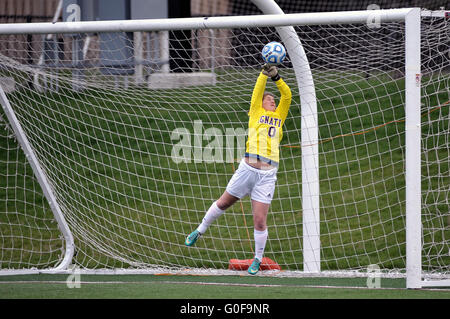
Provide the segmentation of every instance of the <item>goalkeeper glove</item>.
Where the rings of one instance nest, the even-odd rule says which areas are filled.
[[[269,77],[274,81],[278,81],[280,78],[277,67],[273,65],[264,64],[262,72],[265,75]]]

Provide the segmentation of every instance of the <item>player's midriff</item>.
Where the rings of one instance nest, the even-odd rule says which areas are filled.
[[[258,159],[250,157],[245,157],[245,162],[249,165],[255,168],[263,170],[269,170],[274,168],[275,167]]]

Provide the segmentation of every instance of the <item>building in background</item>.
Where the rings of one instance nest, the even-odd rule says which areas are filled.
[[[14,59],[20,63],[46,68],[60,68],[78,66],[82,69],[101,65],[100,73],[124,77],[133,76],[136,83],[144,83],[150,75],[156,72],[187,73],[213,69],[240,63],[254,65],[255,56],[259,54],[256,49],[243,46],[235,47],[228,42],[241,37],[265,38],[264,31],[245,34],[238,30],[230,37],[230,30],[187,30],[170,32],[150,32],[87,34],[82,36],[60,35],[26,35],[0,36],[0,54]],[[19,0],[0,0],[0,23],[27,23],[56,21],[138,19],[169,18],[262,14],[250,0]],[[374,8],[382,9],[408,7],[420,7],[432,10],[443,8],[448,2],[444,0],[403,0],[393,1],[383,0],[375,2],[371,0],[309,1],[287,0],[278,0],[277,4],[287,13],[347,11]],[[389,48],[383,48],[379,53],[384,60],[389,59]],[[369,63],[358,54],[357,63]],[[248,57],[240,60],[233,59],[233,55]],[[376,62],[389,66],[386,60]],[[80,7],[80,12],[76,12],[73,5]],[[314,62],[315,54],[309,58]],[[246,43],[241,38],[238,43]],[[327,64],[322,67],[332,67]]]

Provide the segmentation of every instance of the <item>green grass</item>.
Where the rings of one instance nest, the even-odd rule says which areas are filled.
[[[367,278],[301,278],[230,276],[193,276],[181,275],[177,276],[139,275],[80,275],[80,287],[69,288],[67,284],[68,275],[23,275],[0,277],[0,298],[5,299],[171,299],[279,299],[450,299],[450,290],[436,289],[410,290],[404,289],[404,279],[381,279],[379,288],[367,288]]]
[[[152,264],[172,266],[227,268],[230,258],[251,258],[253,226],[248,198],[243,201],[244,213],[237,204],[216,223],[193,250],[183,246],[185,236],[199,223],[210,203],[219,197],[233,173],[233,163],[175,163],[171,158],[173,130],[182,127],[193,133],[195,121],[202,120],[204,130],[215,127],[224,132],[228,128],[246,128],[248,119],[246,114],[253,84],[234,76],[232,82],[224,82],[229,75],[219,76],[218,86],[205,88],[200,95],[195,89],[150,91],[146,89],[65,91],[54,93],[40,93],[28,90],[18,90],[8,96],[52,184],[75,237],[77,249],[74,262],[90,268],[139,266]],[[373,75],[368,79],[357,73],[323,74],[318,73],[315,80],[319,112],[322,270],[363,268],[370,264],[378,264],[383,269],[405,268],[405,230],[404,129],[404,82],[385,75]],[[2,250],[1,268],[22,268],[34,263],[48,268],[61,258],[61,242],[49,208],[21,152],[12,151],[0,153],[0,172],[8,172],[8,177],[0,179],[0,212],[8,212],[9,222],[0,223],[2,247],[14,248]],[[286,70],[285,77],[293,90],[293,102],[285,125],[277,190],[268,219],[270,234],[265,255],[275,260],[285,269],[297,270],[302,268],[301,149],[285,147],[300,145],[300,99],[292,75]],[[442,164],[423,168],[433,176],[422,185],[429,195],[424,195],[428,216],[425,222],[429,229],[439,229],[426,238],[434,253],[448,249],[448,204],[445,200],[450,182],[446,138],[439,139],[439,132],[448,132],[449,107],[443,107],[429,115],[426,111],[448,100],[447,91],[431,92],[424,106],[424,144],[430,146],[428,160],[440,159]],[[450,264],[450,256],[445,255],[428,263],[430,268]],[[5,150],[11,141],[3,132],[0,136],[0,148]],[[7,159],[24,163],[18,167],[7,164]],[[35,251],[48,251],[43,256]],[[46,238],[57,238],[47,243]],[[25,249],[19,255],[18,248]]]

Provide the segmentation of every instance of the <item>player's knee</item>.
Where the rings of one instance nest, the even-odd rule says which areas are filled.
[[[233,196],[227,192],[225,192],[216,202],[217,207],[222,210],[225,210],[234,204],[239,198]]]
[[[218,200],[216,203],[217,207],[222,210],[226,210],[229,206],[227,203],[223,202],[222,202]]]
[[[254,219],[254,228],[259,231],[264,231],[266,228],[266,222],[264,218],[258,218],[258,217]]]
[[[228,209],[233,203],[232,201],[224,199],[225,198],[220,198],[220,199],[216,201],[216,204],[219,209],[224,210]]]

